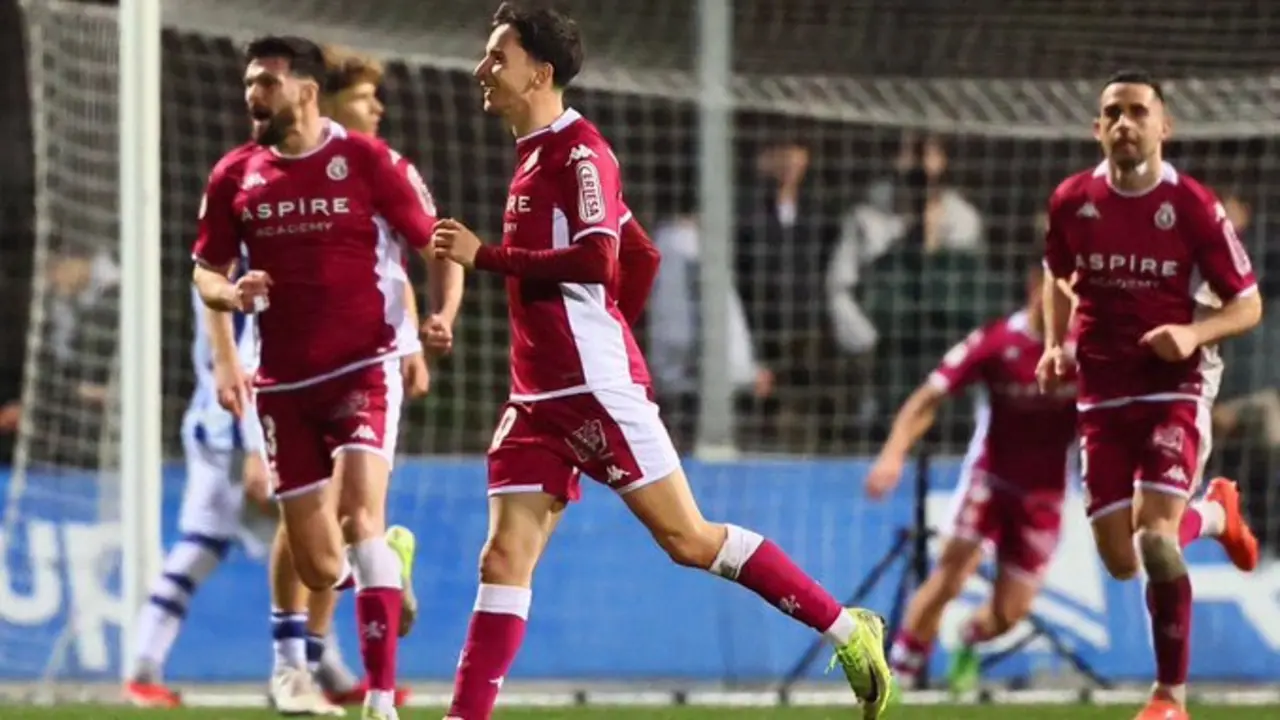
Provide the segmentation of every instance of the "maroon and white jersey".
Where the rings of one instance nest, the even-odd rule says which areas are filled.
[[[593,235],[604,236],[610,244],[612,269],[608,283],[574,283],[508,275],[506,281],[510,326],[511,398],[519,402],[572,395],[606,388],[650,384],[648,369],[630,328],[617,306],[617,251],[621,226],[631,215],[623,203],[619,164],[610,146],[592,123],[570,108],[550,126],[517,140],[516,168],[510,186],[504,216],[502,247],[538,251],[563,250]]]
[[[1081,410],[1126,404],[1135,401],[1209,400],[1216,396],[1222,365],[1216,347],[1204,347],[1182,363],[1167,363],[1139,341],[1149,331],[1164,324],[1186,324],[1194,321],[1198,307],[1220,307],[1222,303],[1258,290],[1251,263],[1220,202],[1211,191],[1165,162],[1160,183],[1143,193],[1124,193],[1111,186],[1106,163],[1068,178],[1050,197],[1045,263],[1054,277],[1066,279],[1078,273],[1074,288],[1080,302],[1077,311]]]
[[[952,348],[929,378],[930,385],[952,394],[974,384],[981,389],[976,405],[976,428],[964,460],[964,474],[981,473],[988,483],[1021,493],[1043,495],[1066,493],[1067,460],[1076,432],[1075,379],[1063,384],[1053,395],[1040,392],[1035,370],[1043,351],[1043,339],[1031,328],[1026,311],[1020,311],[973,331],[967,338]]]
[[[219,269],[239,259],[241,243],[245,244],[251,268],[267,272],[273,281],[267,306],[258,317],[262,356],[255,383],[263,392],[296,389],[421,349],[417,330],[409,320],[404,300],[408,279],[404,267],[403,245],[419,248],[428,246],[435,221],[434,203],[418,171],[380,140],[348,131],[333,121],[326,121],[325,138],[318,147],[300,156],[283,156],[278,150],[250,143],[232,150],[213,167],[200,211],[199,229],[193,252],[196,262]]]

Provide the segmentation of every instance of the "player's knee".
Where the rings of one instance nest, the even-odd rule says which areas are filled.
[[[681,566],[700,569],[710,568],[715,562],[725,541],[725,533],[721,527],[706,522],[688,527],[664,529],[653,533],[658,544],[674,563]]]
[[[1136,555],[1131,551],[1111,551],[1101,550],[1100,554],[1103,564],[1110,576],[1117,580],[1123,581],[1135,578],[1139,570],[1139,565]]]
[[[1178,538],[1171,535],[1141,528],[1136,535],[1138,555],[1149,578],[1156,581],[1170,580],[1185,574],[1186,568]]]
[[[366,507],[357,507],[353,508],[344,508],[341,514],[340,523],[344,541],[349,545],[353,545],[357,543],[371,538],[380,537],[386,532],[385,521],[382,515]]]
[[[294,564],[298,577],[307,588],[314,592],[333,588],[342,579],[343,565],[343,560],[340,553],[309,553],[305,555],[294,553]]]
[[[530,583],[539,551],[539,542],[535,539],[522,538],[513,533],[501,533],[495,535],[488,540],[482,549],[479,562],[480,582],[487,584],[526,586]]]

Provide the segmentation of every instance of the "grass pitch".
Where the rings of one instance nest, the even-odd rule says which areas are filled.
[[[760,708],[666,707],[636,708],[584,707],[579,708],[521,709],[500,710],[495,715],[496,720],[847,720],[860,717],[860,712],[854,707],[826,708]],[[895,707],[886,715],[887,720],[1130,720],[1139,708],[1124,706],[1048,705],[929,705]],[[280,716],[266,709],[197,708],[174,710],[142,710],[118,706],[80,705],[33,707],[0,705],[0,716],[6,720],[269,720]],[[1193,720],[1274,720],[1280,717],[1280,706],[1233,707],[1200,705],[1192,708]],[[440,720],[443,709],[405,708],[400,710],[401,720]],[[353,708],[347,717],[358,718],[358,712]]]

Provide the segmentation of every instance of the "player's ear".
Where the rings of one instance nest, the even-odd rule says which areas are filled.
[[[1095,140],[1101,142],[1103,137],[1103,130],[1101,121],[1099,119],[1095,118],[1092,123],[1092,133]]]
[[[1173,135],[1174,123],[1172,116],[1165,112],[1163,115],[1161,132],[1162,140],[1167,140]]]

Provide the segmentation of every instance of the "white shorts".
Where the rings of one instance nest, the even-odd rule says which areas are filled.
[[[240,542],[251,557],[262,557],[271,543],[278,521],[276,516],[266,514],[245,500],[243,477],[244,450],[214,450],[189,438],[185,444],[185,453],[187,477],[178,522],[178,529],[182,535],[197,535]]]

